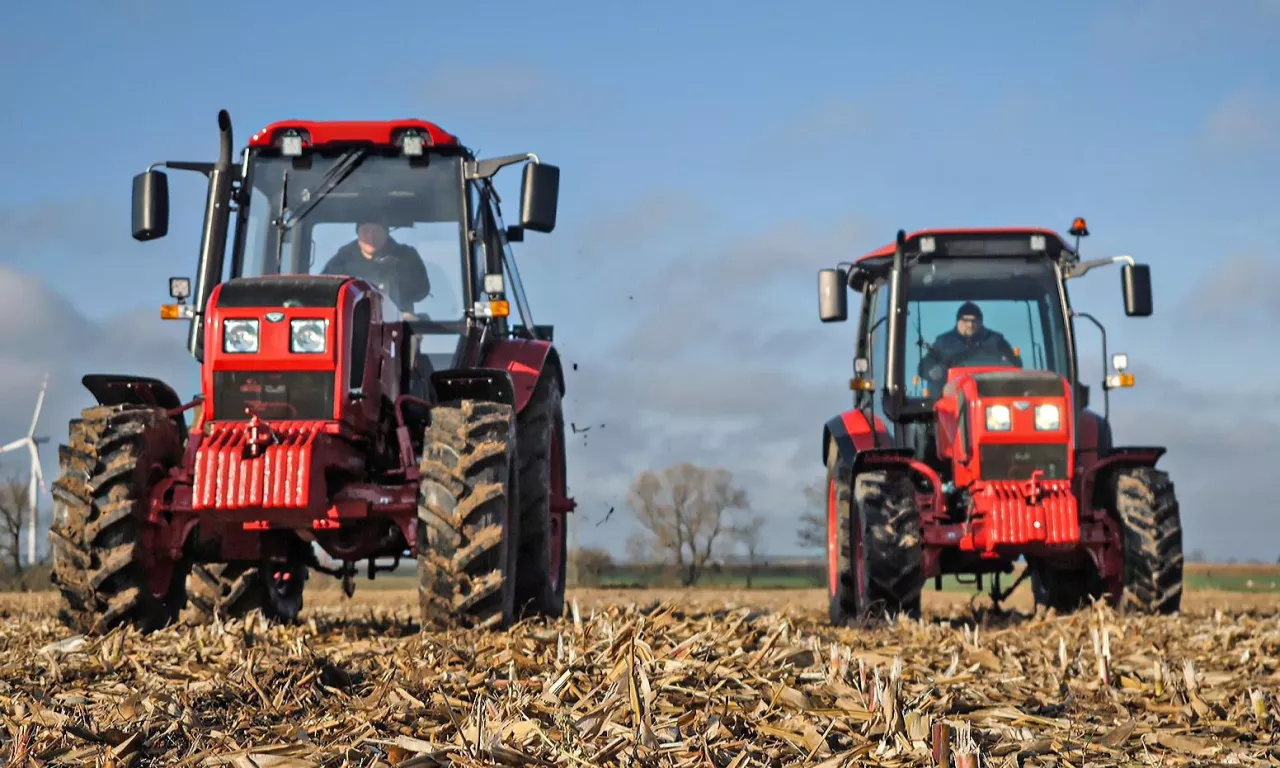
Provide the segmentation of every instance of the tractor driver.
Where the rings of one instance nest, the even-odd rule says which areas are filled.
[[[341,247],[323,268],[322,274],[347,275],[367,280],[389,296],[402,311],[406,311],[429,294],[430,284],[424,262],[414,247],[397,242],[389,236],[389,229],[385,222],[374,218],[368,218],[357,222],[357,239]]]
[[[939,335],[921,360],[918,369],[919,376],[930,382],[930,391],[940,391],[949,369],[959,364],[982,365],[1012,365],[1021,367],[1021,361],[1003,335],[984,326],[982,311],[973,301],[966,301],[957,311],[955,328]]]

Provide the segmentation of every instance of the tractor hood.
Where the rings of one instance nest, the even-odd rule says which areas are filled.
[[[1063,397],[1065,390],[1065,380],[1054,372],[1003,368],[996,370],[986,370],[970,374],[976,386],[976,394],[980,397]],[[960,368],[956,371],[962,374],[971,369]]]
[[[302,308],[336,308],[342,285],[349,279],[343,276],[280,275],[236,278],[221,284],[216,303],[219,308],[277,307]]]
[[[340,417],[338,395],[343,383],[341,341],[352,332],[340,319],[343,287],[351,279],[338,276],[259,276],[229,280],[215,287],[207,308],[202,389],[205,395],[206,419],[245,422],[255,413],[265,420],[329,421]]]
[[[935,405],[939,430],[939,452],[942,457],[958,460],[956,483],[961,486],[980,481],[1026,481],[1035,476],[1043,480],[1061,480],[1071,477],[1073,456],[1070,448],[1074,443],[1074,415],[1067,381],[1055,372],[1003,368],[956,368],[951,370],[942,395]]]

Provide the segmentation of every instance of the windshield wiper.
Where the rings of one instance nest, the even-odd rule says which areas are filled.
[[[286,222],[287,207],[287,191],[289,171],[285,170],[282,176],[279,201],[278,205],[280,213],[275,223],[277,230],[276,240],[275,267],[276,273],[283,274],[282,263],[285,234],[289,226]]]
[[[288,221],[285,220],[285,211],[281,214],[280,224],[282,231],[290,228],[304,217],[322,200],[349,176],[364,160],[368,154],[368,149],[361,147],[349,151],[321,178],[318,191],[294,214],[290,211]]]
[[[363,161],[368,153],[368,148],[356,148],[349,151],[321,177],[316,194],[309,199],[295,214],[286,207],[288,202],[287,191],[289,171],[285,171],[282,178],[279,203],[280,214],[275,223],[278,231],[276,245],[276,270],[282,270],[284,242],[287,231],[308,214],[316,205],[352,173]]]

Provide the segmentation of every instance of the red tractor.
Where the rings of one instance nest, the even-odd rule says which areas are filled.
[[[54,581],[61,593],[63,622],[86,633],[128,624],[150,630],[182,618],[198,622],[261,610],[269,619],[288,622],[298,615],[309,570],[340,577],[350,596],[358,561],[368,561],[368,577],[416,557],[423,622],[500,628],[524,613],[560,615],[565,595],[566,515],[576,505],[567,497],[562,402],[565,380],[550,326],[534,325],[510,248],[528,230],[550,233],[556,222],[560,170],[529,154],[479,160],[455,136],[426,121],[340,122],[284,121],[259,130],[235,159],[230,116],[218,113],[222,149],[217,163],[171,162],[157,165],[206,174],[209,190],[192,304],[190,280],[174,277],[162,318],[190,321],[189,350],[201,364],[201,395],[186,403],[162,380],[100,373],[82,379],[98,403],[71,422],[55,488]],[[154,166],[133,180],[133,236],[141,242],[164,237],[168,228],[168,177]],[[525,163],[518,226],[504,226],[492,178],[501,167]],[[407,258],[368,257],[328,262],[340,247],[355,255],[357,232]],[[326,566],[314,555],[317,547],[341,566]],[[508,295],[514,298],[521,323],[511,323]]]
[[[824,323],[847,320],[847,290],[862,295],[854,358],[853,408],[825,423],[821,454],[827,473],[827,553],[830,620],[838,625],[883,614],[919,615],[922,587],[931,576],[940,590],[943,575],[969,576],[981,591],[983,574],[992,574],[992,596],[998,605],[1018,584],[1002,592],[999,579],[1024,557],[1036,603],[1066,613],[1095,598],[1147,612],[1172,613],[1180,609],[1183,557],[1179,506],[1166,472],[1154,468],[1165,448],[1113,446],[1107,406],[1102,416],[1088,409],[1089,388],[1079,381],[1074,318],[1087,318],[1102,330],[1104,367],[1107,357],[1105,330],[1092,316],[1071,309],[1066,282],[1100,266],[1123,263],[1122,286],[1126,315],[1145,317],[1153,313],[1149,268],[1125,256],[1081,262],[1078,239],[1088,234],[1083,218],[1073,223],[1074,247],[1053,231],[1038,229],[958,229],[899,232],[895,243],[819,274],[820,318]],[[1125,355],[1116,355],[1103,391],[1134,384]]]

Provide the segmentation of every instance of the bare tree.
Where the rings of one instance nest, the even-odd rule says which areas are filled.
[[[748,568],[746,588],[752,588],[763,526],[765,521],[763,516],[757,515],[746,521],[734,526],[731,531],[733,539],[739,543],[747,552]]]
[[[0,561],[4,562],[3,569],[14,575],[21,575],[24,570],[22,554],[22,536],[27,526],[29,481],[16,474],[12,474],[0,482]]]
[[[626,561],[631,564],[644,565],[653,562],[654,556],[654,548],[647,534],[643,532],[637,531],[631,533],[628,537],[625,545]]]
[[[640,524],[648,533],[651,547],[679,569],[683,586],[696,584],[713,551],[717,538],[730,527],[725,515],[735,509],[747,508],[747,493],[733,483],[732,474],[726,469],[700,467],[687,462],[671,466],[658,473],[646,470],[633,480],[627,499]]]
[[[815,480],[802,490],[804,502],[803,511],[799,516],[799,527],[797,533],[798,546],[808,549],[818,549],[826,547],[826,504],[825,481]]]

